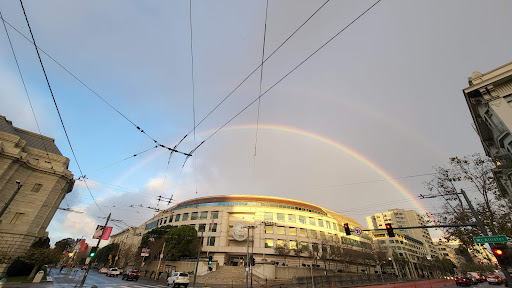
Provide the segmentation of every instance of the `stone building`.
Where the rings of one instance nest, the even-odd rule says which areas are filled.
[[[511,62],[485,73],[473,72],[471,76],[468,80],[470,86],[463,90],[465,98],[475,125],[475,129],[480,137],[486,155],[492,158],[496,164],[496,168],[494,172],[500,188],[500,192],[512,202],[512,90],[512,62]]]
[[[56,211],[66,194],[72,190],[74,184],[73,175],[68,169],[69,159],[63,156],[55,144],[54,139],[15,127],[4,116],[0,115],[0,204],[3,209],[18,187],[16,181],[20,181],[21,188],[0,218],[0,257],[4,260],[0,265],[0,275],[4,275],[11,260],[25,252],[34,241],[41,237],[47,236],[46,230]]]

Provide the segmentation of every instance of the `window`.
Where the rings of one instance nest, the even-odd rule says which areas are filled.
[[[35,192],[35,193],[39,192],[42,186],[42,184],[40,184],[36,183],[31,190],[31,192]]]
[[[318,250],[319,246],[318,248],[318,243],[312,243],[312,251],[315,252],[319,252],[319,248]]]
[[[316,226],[316,219],[314,218],[309,218],[309,225]]]
[[[294,236],[298,235],[297,234],[297,228],[291,227],[289,229],[289,235]]]
[[[206,224],[199,224],[199,227],[198,232],[205,232],[206,228],[205,230],[206,227]]]
[[[209,237],[208,238],[207,246],[215,246],[215,237],[211,236]]]
[[[273,241],[274,243],[273,239],[265,239],[265,248],[273,248]]]
[[[389,240],[389,243],[394,243],[394,240]]]
[[[277,228],[277,234],[285,235],[286,234],[285,231],[285,227],[279,226]]]
[[[180,220],[180,218],[181,214],[177,214],[175,218],[175,222],[179,222]]]
[[[191,216],[191,220],[197,220],[198,218],[198,212],[192,212]]]
[[[167,222],[167,218],[164,218],[163,221],[164,221],[163,224],[166,224]]]
[[[207,219],[207,217],[208,211],[202,211],[200,214],[200,218],[198,218],[202,220]]]
[[[296,223],[296,216],[294,215],[288,215],[288,222],[292,223]]]
[[[314,239],[318,238],[317,233],[315,230],[311,230],[310,232],[311,234],[311,238],[315,238]]]
[[[331,229],[331,223],[328,221],[326,221],[326,228]]]
[[[273,234],[273,226],[265,226],[265,234]]]
[[[217,230],[217,223],[214,223],[209,225],[209,230],[210,228],[209,232],[216,232]]]
[[[15,214],[11,221],[9,222],[12,224],[19,224],[22,220],[24,217],[25,213],[15,213]]]
[[[306,217],[302,216],[299,216],[299,222],[303,224],[306,224]]]
[[[323,227],[324,227],[324,224],[322,219],[319,219],[318,222],[318,226]]]
[[[307,237],[307,230],[305,229],[300,229],[300,236],[305,237]]]
[[[334,225],[332,225],[334,230],[337,231],[338,229],[337,230],[338,225],[337,224],[333,222],[332,224]]]
[[[265,212],[265,214],[264,219],[269,221],[273,221],[273,213],[269,212]]]
[[[309,247],[309,243],[307,242],[302,242],[300,243],[301,245],[304,249],[308,249]]]
[[[326,236],[324,232],[322,231],[320,231],[320,239],[325,240],[326,240]]]
[[[195,229],[195,224],[189,224],[188,226],[194,227]]]
[[[173,215],[170,215],[169,219],[169,223],[171,223],[173,220]]]
[[[211,214],[211,219],[218,219],[219,215],[219,211],[212,211]]]
[[[285,220],[285,214],[281,213],[277,213],[277,221],[284,222]]]
[[[278,241],[277,239],[277,243],[276,243],[278,247],[286,247],[286,240],[279,239]]]
[[[183,216],[182,221],[187,221],[189,217],[189,213],[184,213]]]
[[[290,242],[289,240],[289,249],[295,250],[296,248],[297,250],[297,241],[295,241],[291,240]]]

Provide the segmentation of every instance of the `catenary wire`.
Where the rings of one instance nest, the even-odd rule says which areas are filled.
[[[240,111],[231,118],[225,123],[206,138],[203,143],[207,141],[221,130],[227,125],[241,114],[265,95],[282,81],[286,78],[306,62],[313,56],[322,49],[333,40],[369,11],[379,3],[382,1],[378,0],[348,24],[345,26],[333,36],[312,53],[276,82],[262,94],[251,102]]]
[[[280,48],[300,30],[303,26],[327,4],[331,0],[327,0],[310,16],[291,34],[272,52],[269,56],[248,75],[222,100],[200,121],[194,127],[188,134],[189,134],[200,125],[204,121],[220,106],[240,87],[257,71],[258,71],[261,66],[277,52]]]
[[[39,122],[37,119],[35,111],[25,83],[17,57],[11,40],[10,36],[8,32],[7,27],[4,21],[2,21],[8,40],[15,61],[24,89],[26,95],[37,127],[39,134],[40,135],[42,139],[42,133],[40,127]],[[49,153],[46,144],[46,143],[43,139],[42,143],[47,157],[52,170],[55,174],[55,170],[51,161]],[[1,11],[0,12],[0,17],[4,18],[3,17]]]
[[[35,49],[46,80],[47,84],[55,106],[62,126],[67,140],[74,158],[81,175],[83,175],[83,173],[73,148],[65,126],[59,109],[55,98],[49,81],[38,49],[36,43],[34,36],[31,29],[27,15],[23,6],[22,0],[20,2],[25,18]],[[91,197],[98,208],[102,213],[106,214],[99,206],[96,201],[96,200],[92,194],[87,183],[84,178],[84,183],[88,190]]]
[[[193,126],[194,146],[196,146],[196,126],[195,103],[195,91],[194,68],[194,64],[193,41],[193,36],[192,13],[192,0],[189,0],[189,17],[190,39],[190,44],[191,66],[191,74],[192,90],[192,94]],[[194,157],[194,171],[195,191],[196,196],[197,194],[197,163],[196,158],[198,157]]]
[[[138,156],[153,149],[158,148],[158,146],[154,146],[150,148],[140,152],[134,154],[121,160],[115,162],[98,169],[92,171],[87,173],[88,175],[93,174],[110,167],[120,163],[122,162]]]

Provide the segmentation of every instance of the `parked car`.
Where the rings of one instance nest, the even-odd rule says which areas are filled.
[[[83,266],[82,265],[81,270],[88,270],[88,266]]]
[[[128,270],[124,272],[122,276],[122,280],[133,280],[138,281],[140,274],[138,270],[136,270],[128,269]]]
[[[110,268],[106,274],[107,277],[117,277],[119,276],[121,272],[116,268]]]
[[[455,282],[457,286],[470,286],[472,285],[472,281],[471,278],[464,276],[458,276],[460,277],[455,277]]]
[[[105,274],[110,270],[108,268],[104,267],[102,268],[97,272],[101,274]]]
[[[177,287],[182,286],[186,288],[188,286],[189,282],[189,276],[187,273],[181,272],[174,272],[167,280],[167,284],[168,286]]]
[[[489,285],[499,285],[503,284],[503,279],[502,281],[501,277],[494,275],[490,275],[487,277],[487,281]]]

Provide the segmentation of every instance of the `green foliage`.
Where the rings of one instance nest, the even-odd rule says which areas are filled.
[[[57,264],[60,259],[61,254],[54,249],[35,248],[31,247],[25,253],[21,258],[24,261],[28,263],[33,264],[38,267],[47,264]]]
[[[449,259],[444,257],[442,259],[438,257],[437,256],[434,260],[434,261],[436,265],[439,269],[441,271],[445,274],[453,275],[454,273],[454,268],[458,267]]]
[[[169,225],[165,225],[165,226],[158,227],[151,230],[145,233],[142,238],[140,247],[138,248],[145,248],[149,247],[150,239],[161,238],[172,228],[176,228]]]
[[[277,255],[285,257],[289,255],[291,251],[285,246],[281,245],[277,245],[274,247],[274,251]]]
[[[199,248],[199,239],[197,234],[197,230],[191,226],[181,226],[179,227],[171,227],[165,235],[166,243],[164,254],[165,254],[165,259],[170,260],[178,260],[183,257],[188,257],[190,258],[197,257],[197,253]]]
[[[31,246],[31,248],[42,249],[49,249],[50,247],[50,240],[47,236],[46,238],[40,238],[34,242]]]
[[[71,238],[66,238],[60,240],[55,243],[55,247],[56,251],[63,252],[67,249],[73,246],[75,240]]]
[[[28,276],[34,268],[34,264],[31,264],[22,260],[18,257],[11,263],[7,270],[7,275],[8,277],[21,276]]]
[[[112,243],[105,246],[98,250],[94,256],[92,257],[91,261],[96,263],[105,264],[109,262],[108,258],[110,254],[114,254],[119,248],[119,244],[117,243]]]

